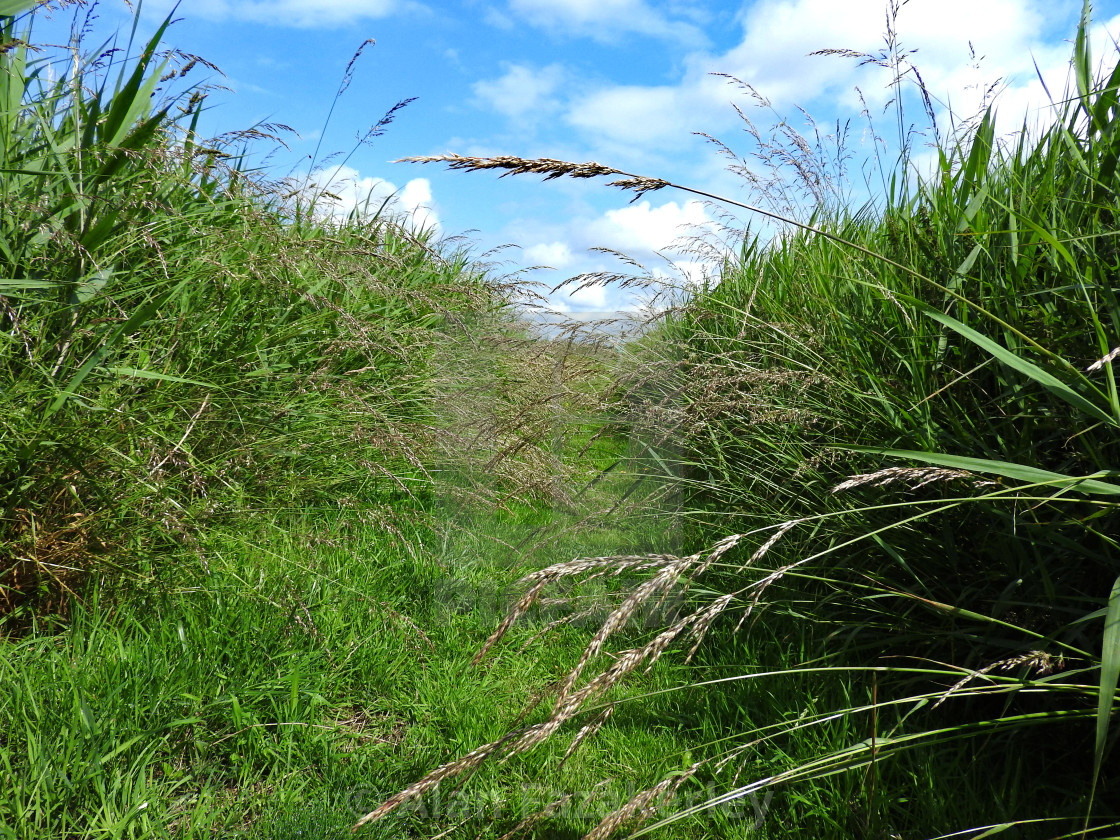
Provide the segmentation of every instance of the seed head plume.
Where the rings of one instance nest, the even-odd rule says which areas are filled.
[[[541,174],[548,180],[564,177],[585,179],[603,176],[623,176],[620,180],[612,181],[609,185],[636,192],[635,201],[644,194],[674,185],[662,179],[632,174],[594,162],[575,163],[549,158],[527,159],[514,156],[476,157],[447,154],[443,155],[404,158],[396,162],[429,163],[446,163],[452,170],[479,171],[493,169],[505,170],[501,176],[523,174]]]
[[[856,475],[851,477],[832,488],[832,494],[840,493],[863,486],[880,487],[901,483],[911,490],[916,490],[933,483],[955,481],[965,481],[977,487],[994,486],[993,482],[979,479],[972,473],[966,471],[936,467],[890,467],[871,473]]]
[[[660,598],[676,585],[687,583],[705,573],[744,538],[744,534],[731,534],[705,550],[683,557],[661,554],[579,558],[536,571],[521,580],[528,589],[475,658],[476,663],[510,627],[538,601],[547,585],[576,575],[586,581],[605,575],[616,576],[625,572],[652,571],[651,577],[631,591],[606,619],[560,687],[559,697],[548,720],[517,730],[441,766],[381,804],[354,824],[354,830],[387,814],[409,800],[421,796],[443,780],[473,772],[487,759],[524,753],[555,735],[565,724],[587,711],[589,706],[641,666],[651,667],[674,642],[683,638],[694,641],[689,656],[693,656],[713,622],[739,593],[732,593],[675,620],[640,647],[619,652],[608,667],[584,682],[579,679],[591,661],[602,653],[606,639],[623,627],[643,604]],[[662,785],[638,795],[592,832],[593,836],[606,837],[619,824],[635,816],[648,816],[657,802],[676,789],[673,778]],[[567,760],[583,742],[594,735],[608,719],[612,706],[608,707],[580,728],[570,744],[562,762]],[[759,557],[777,538],[771,538],[754,556]]]

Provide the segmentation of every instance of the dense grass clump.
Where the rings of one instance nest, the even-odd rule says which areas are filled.
[[[158,51],[165,24],[148,43],[85,54],[83,44],[60,66],[25,44],[15,16],[4,17],[0,61],[0,281],[3,333],[0,397],[0,621],[9,630],[59,608],[91,570],[125,569],[156,575],[162,552],[192,540],[198,528],[250,508],[363,505],[376,518],[394,519],[390,502],[422,496],[428,481],[420,455],[431,433],[434,347],[466,318],[501,308],[496,290],[457,253],[437,254],[429,232],[411,230],[387,212],[341,220],[317,211],[313,193],[294,184],[273,184],[239,166],[246,143],[266,136],[268,126],[209,141],[196,132],[207,90],[183,80],[205,64],[195,57]]]

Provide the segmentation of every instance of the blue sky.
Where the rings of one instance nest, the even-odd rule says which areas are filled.
[[[293,127],[288,146],[267,158],[271,174],[307,173],[316,145],[331,169],[314,176],[347,202],[395,192],[402,208],[448,237],[467,233],[476,255],[509,244],[497,257],[508,272],[540,264],[553,266],[528,275],[551,286],[578,272],[630,272],[624,261],[589,248],[618,250],[680,284],[696,280],[707,264],[702,253],[664,251],[694,225],[744,227],[749,216],[723,217],[721,211],[676,191],[653,192],[638,201],[601,183],[449,172],[435,165],[392,163],[400,157],[449,153],[593,160],[628,171],[657,176],[734,198],[757,200],[713,144],[694,133],[705,132],[748,158],[756,148],[735,106],[763,130],[781,118],[812,139],[802,107],[825,134],[835,133],[836,121],[851,120],[847,146],[857,160],[870,154],[874,144],[861,113],[865,102],[877,133],[894,138],[887,70],[839,57],[810,57],[812,51],[840,47],[873,54],[882,49],[887,15],[885,0],[757,0],[741,3],[708,0],[493,0],[182,0],[165,43],[216,63],[226,77],[209,76],[232,90],[212,93],[202,129],[212,134],[272,121]],[[1012,132],[1025,117],[1046,120],[1046,97],[1036,77],[1035,62],[1056,96],[1065,89],[1070,46],[1081,7],[1080,0],[910,0],[897,11],[896,32],[935,98],[943,123],[949,106],[962,117],[974,114],[988,85],[1000,81],[1001,129]],[[635,306],[633,292],[593,286],[571,297],[560,291],[550,298],[557,309],[575,312],[606,311]],[[1120,35],[1120,0],[1094,3],[1097,55],[1111,63],[1116,52],[1107,34]],[[132,18],[124,0],[102,0],[94,33],[105,39]],[[398,101],[413,97],[382,137],[360,147],[338,168],[360,137]],[[36,23],[38,38],[64,39],[73,9]],[[352,80],[325,127],[334,94],[357,47],[374,38],[354,66]],[[148,32],[172,9],[169,0],[146,0],[141,25]],[[714,72],[743,79],[771,103],[767,110],[740,88]],[[853,200],[863,200],[863,177],[856,166]],[[922,124],[921,110],[910,103],[910,120]],[[208,75],[196,68],[190,79],[201,81]]]

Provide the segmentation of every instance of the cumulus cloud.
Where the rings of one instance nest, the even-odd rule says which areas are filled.
[[[535,68],[527,65],[502,62],[503,75],[495,79],[476,82],[472,87],[477,103],[514,120],[532,120],[555,111],[560,105],[554,95],[564,80],[564,71],[560,65],[554,64],[541,68]]]
[[[675,18],[655,8],[644,0],[509,0],[509,16],[524,20],[532,25],[554,31],[586,36],[602,41],[611,41],[626,33],[632,33],[668,39],[689,44],[703,43],[704,37],[697,27],[679,15]],[[687,3],[681,11],[690,12]]]
[[[501,77],[474,85],[475,101],[526,125],[529,114],[544,110],[557,118],[541,124],[569,128],[557,143],[598,159],[624,168],[665,162],[668,177],[735,197],[737,186],[715,171],[722,161],[704,153],[692,132],[701,129],[748,153],[733,133],[743,126],[730,104],[734,102],[753,118],[752,101],[714,72],[730,74],[750,84],[772,104],[772,112],[760,112],[757,121],[763,129],[782,117],[796,128],[803,122],[794,105],[804,105],[825,130],[838,119],[857,118],[865,101],[879,132],[893,139],[893,116],[881,111],[893,96],[891,71],[841,56],[809,56],[829,47],[876,55],[883,51],[887,23],[884,0],[760,0],[744,4],[734,22],[740,30],[727,49],[718,52],[685,46],[676,52],[676,78],[654,84],[592,84],[568,68],[507,64]],[[1036,65],[1056,99],[1065,93],[1073,32],[1082,6],[1079,0],[916,0],[902,5],[896,23],[898,40],[933,95],[941,130],[951,127],[950,114],[969,119],[986,103],[991,84],[999,80],[997,106],[1002,134],[1018,130],[1024,118],[1044,124],[1054,119]],[[575,214],[570,221],[546,226],[534,223],[520,226],[512,239],[525,245],[528,262],[552,265],[567,274],[620,270],[619,264],[585,250],[599,244],[645,260],[654,251],[664,249],[682,233],[681,225],[708,222],[707,209],[697,202],[644,202],[599,214]],[[508,0],[507,18],[585,35],[645,9],[662,22],[676,20],[655,0]],[[1120,31],[1120,16],[1094,26],[1095,55],[1115,62],[1115,50],[1107,33]],[[715,267],[704,261],[671,255],[671,268],[698,282]],[[573,312],[600,307],[600,293],[587,291],[573,299],[554,298],[556,306]],[[913,87],[905,100],[909,118],[920,126],[925,120]],[[605,289],[606,307],[625,306],[625,295]],[[925,151],[918,145],[916,166]]]
[[[565,270],[574,264],[575,259],[570,246],[567,242],[556,241],[538,243],[522,249],[528,264],[546,266],[559,270]]]
[[[710,124],[706,113],[717,108],[718,102],[706,95],[706,90],[716,86],[688,79],[678,86],[611,86],[579,97],[571,105],[566,118],[569,124],[596,138],[624,144],[654,145],[662,147],[690,138],[690,132],[697,126]]]
[[[608,309],[608,287],[602,286],[587,286],[576,290],[557,300],[559,311],[572,312],[590,311],[601,312]]]
[[[437,231],[440,229],[440,220],[434,209],[434,204],[430,182],[427,178],[415,178],[408,181],[398,195],[399,206],[406,212],[414,227],[425,229],[431,228]],[[382,182],[389,186],[388,182]]]
[[[659,251],[669,248],[678,240],[698,227],[711,221],[703,204],[695,200],[687,201],[680,205],[672,200],[654,208],[647,199],[635,204],[607,211],[602,221],[595,225],[595,232],[611,239],[611,247],[626,253],[633,251]]]
[[[758,0],[740,12],[741,37],[736,45],[720,54],[694,50],[683,59],[681,74],[675,83],[654,85],[608,85],[572,98],[564,117],[588,139],[671,149],[687,145],[690,131],[724,132],[737,124],[730,100],[744,105],[744,98],[711,72],[726,73],[749,84],[770,102],[779,116],[794,117],[793,106],[803,104],[825,121],[857,115],[862,105],[854,89],[858,84],[874,117],[892,97],[890,72],[845,57],[809,55],[823,49],[846,49],[874,55],[883,51],[886,23],[883,0]],[[1001,80],[1000,112],[1019,122],[1028,110],[1039,114],[1048,101],[1034,71],[1036,60],[1055,96],[1063,91],[1071,45],[1055,35],[1071,36],[1082,4],[1076,0],[984,0],[943,0],[937,3],[904,3],[895,22],[902,50],[917,50],[909,59],[918,67],[943,119],[951,108],[958,116],[972,116],[983,102],[989,84]],[[1095,27],[1098,55],[1110,46],[1106,32],[1117,32],[1117,19]]]
[[[883,102],[891,95],[885,89],[891,78],[886,72],[873,76],[859,72],[855,61],[842,58],[823,58],[809,54],[822,49],[847,49],[875,55],[883,49],[888,22],[882,0],[849,0],[841,5],[828,0],[758,0],[742,17],[743,36],[739,44],[718,58],[723,70],[755,85],[767,98],[784,107],[826,95],[848,97],[852,85],[861,78],[872,82],[864,94]],[[901,49],[918,51],[911,57],[932,89],[969,62],[970,40],[996,76],[1031,68],[1030,49],[1054,37],[1050,24],[1063,6],[1080,11],[1080,3],[1037,0],[942,0],[936,4],[915,2],[902,5],[894,25]]]
[[[313,172],[306,191],[316,196],[316,207],[330,217],[344,218],[356,209],[365,215],[374,215],[384,207],[387,211],[403,215],[412,228],[440,230],[440,222],[434,203],[429,180],[425,178],[411,179],[402,189],[386,179],[364,176],[350,166],[337,166]]]

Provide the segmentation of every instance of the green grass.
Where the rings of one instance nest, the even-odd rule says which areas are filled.
[[[210,570],[178,571],[141,587],[91,595],[74,609],[67,630],[60,634],[32,634],[4,646],[3,730],[5,789],[0,801],[0,821],[12,837],[199,837],[242,830],[250,836],[340,836],[365,804],[371,807],[431,763],[502,733],[578,654],[586,629],[571,627],[528,656],[515,651],[541,627],[541,617],[516,630],[506,651],[475,668],[469,662],[491,629],[519,572],[486,546],[454,532],[442,547],[440,534],[417,531],[398,541],[342,512],[280,517],[263,529],[212,529],[202,549]],[[619,714],[596,743],[574,756],[558,779],[545,771],[563,751],[482,774],[439,812],[387,822],[373,836],[399,836],[406,822],[433,834],[449,808],[497,797],[505,817],[490,828],[498,836],[524,808],[519,798],[553,792],[590,790],[604,775],[618,774],[617,791],[652,773],[688,746],[680,732],[689,707],[666,695]],[[641,528],[624,535],[588,532],[553,548],[577,555],[602,548],[601,540],[640,542]],[[511,540],[540,518],[534,513],[506,518],[490,536]],[[664,671],[630,686],[634,695],[668,686]],[[573,831],[584,822],[571,818],[553,822],[556,831]]]
[[[1118,73],[1093,81],[1085,20],[1075,42],[1075,88],[1057,123],[1042,132],[1025,130],[1006,146],[996,142],[990,113],[963,137],[943,143],[937,170],[927,179],[901,166],[881,212],[821,206],[808,226],[771,246],[751,241],[714,288],[697,295],[664,329],[687,362],[681,379],[720,375],[732,396],[705,404],[686,390],[692,409],[706,419],[677,438],[697,520],[723,532],[792,523],[759,572],[730,568],[725,590],[739,592],[743,608],[760,596],[770,632],[786,626],[837,688],[824,708],[856,723],[855,732],[831,734],[789,762],[790,781],[850,803],[863,826],[844,825],[834,804],[815,816],[840,833],[933,836],[1003,823],[1018,836],[1066,836],[1064,832],[1116,830],[1117,818],[1108,722],[1113,706],[1115,643],[1101,623],[1117,573],[1114,487],[1116,406],[1113,374],[1088,368],[1117,344],[1114,106]],[[779,648],[762,659],[777,671],[791,662]]]
[[[386,506],[398,495],[422,493],[430,479],[418,454],[431,434],[435,350],[461,331],[462,321],[497,313],[505,306],[499,291],[457,251],[436,252],[430,232],[412,231],[388,214],[353,217],[341,225],[317,212],[307,194],[238,168],[238,137],[206,141],[195,133],[204,92],[181,79],[189,70],[157,57],[162,28],[133,60],[67,62],[47,81],[52,53],[36,54],[19,45],[14,18],[4,17],[2,36],[15,44],[0,57],[0,197],[8,211],[0,225],[4,336],[0,406],[0,580],[4,627],[23,627],[60,610],[88,573],[106,570],[151,574],[166,553],[211,525],[259,508],[365,504]],[[171,74],[159,99],[148,101],[160,76]]]
[[[307,194],[239,169],[237,139],[211,142],[195,135],[201,92],[184,83],[149,107],[154,81],[168,69],[155,55],[162,29],[133,63],[80,64],[45,82],[50,58],[16,47],[2,53],[3,223],[4,380],[0,404],[0,531],[4,692],[0,699],[0,832],[13,838],[275,836],[337,837],[367,809],[442,759],[542,711],[533,703],[578,656],[587,627],[570,626],[534,655],[504,649],[482,666],[471,665],[524,573],[559,556],[659,548],[670,538],[645,521],[595,515],[617,490],[610,480],[590,484],[626,445],[596,434],[606,372],[595,354],[528,340],[507,315],[504,286],[455,252],[385,213],[336,221],[320,216]],[[590,791],[606,774],[618,776],[604,791],[614,798],[682,753],[679,705],[666,699],[620,714],[554,778],[562,751],[481,774],[461,796],[386,822],[376,835],[433,834],[466,802],[498,801],[502,816],[472,818],[485,836],[499,836],[547,794]],[[513,631],[510,643],[525,642],[569,607],[554,605]],[[560,836],[583,833],[589,818],[568,813],[541,825]],[[632,695],[663,686],[661,673],[628,687]],[[570,593],[584,600],[606,596],[606,589]],[[5,42],[17,34],[12,19],[3,18]]]
[[[161,33],[132,59],[45,72],[51,58],[15,46],[0,55],[0,279],[0,685],[0,836],[13,838],[338,837],[403,789],[446,779],[361,829],[369,837],[502,836],[535,813],[527,837],[578,838],[637,796],[652,795],[659,809],[638,833],[661,837],[1101,837],[1120,826],[1113,717],[1120,666],[1115,434],[1120,412],[1111,351],[1120,341],[1116,192],[1118,70],[1095,80],[1085,16],[1075,40],[1073,85],[1054,125],[1000,144],[989,114],[941,144],[934,175],[911,172],[905,143],[880,207],[848,208],[830,156],[800,159],[807,181],[757,198],[760,208],[814,207],[781,239],[748,239],[711,286],[690,292],[657,328],[619,353],[582,342],[533,340],[511,311],[508,283],[385,211],[333,221],[315,210],[313,195],[238,168],[250,132],[221,142],[196,135],[200,94],[181,74],[153,101]],[[570,163],[502,161],[518,171],[587,174]],[[0,4],[3,41],[15,39],[18,4]],[[600,168],[641,192],[673,185]],[[452,158],[455,168],[489,168],[485,159]],[[808,147],[786,134],[791,160]],[[883,61],[908,69],[890,43]],[[489,760],[463,761],[485,744]]]

